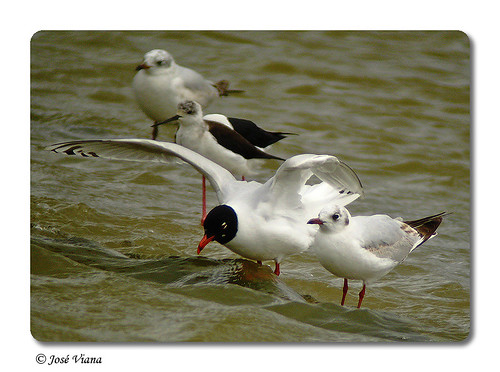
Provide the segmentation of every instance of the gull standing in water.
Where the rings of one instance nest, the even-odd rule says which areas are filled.
[[[163,121],[175,114],[179,103],[189,99],[200,103],[202,107],[207,107],[216,97],[226,96],[230,93],[243,92],[239,90],[228,90],[229,84],[225,79],[215,83],[206,79],[196,71],[176,64],[172,56],[166,50],[154,49],[145,54],[143,62],[136,68],[137,72],[132,83],[133,90],[137,103],[146,115],[156,123]],[[153,129],[152,138],[156,139],[158,132],[156,125]]]
[[[346,205],[361,196],[363,192],[359,179],[352,169],[334,156],[326,155],[303,154],[294,156],[286,160],[269,180],[263,184],[255,181],[250,182],[237,180],[229,171],[214,162],[187,148],[173,143],[141,139],[118,139],[116,140],[97,140],[77,141],[55,144],[47,148],[53,152],[89,158],[103,158],[123,160],[148,161],[170,163],[173,156],[177,157],[190,164],[207,178],[215,192],[220,204],[210,211],[203,223],[204,235],[198,246],[198,254],[210,242],[214,240],[243,257],[261,262],[267,260],[275,260],[275,274],[280,275],[280,262],[287,256],[301,252],[309,248],[313,242],[316,229],[307,223],[309,216],[317,214],[324,204],[331,203]],[[314,175],[322,182],[312,185],[305,184]]]
[[[348,279],[363,280],[363,287],[360,293],[357,307],[360,308],[365,294],[366,284],[378,280],[404,261],[413,250],[435,235],[445,213],[441,213],[413,221],[403,221],[384,215],[360,216],[352,217],[347,209],[342,205],[331,204],[320,211],[318,218],[314,218],[308,221],[308,224],[317,224],[319,228],[312,246],[322,266],[337,277],[344,278],[343,295],[340,305],[344,305],[348,287]]]

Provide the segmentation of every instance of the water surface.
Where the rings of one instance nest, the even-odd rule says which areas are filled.
[[[31,332],[38,341],[283,341],[287,342],[460,341],[468,337],[470,325],[470,67],[468,38],[460,32],[41,32],[33,35],[31,52]],[[352,280],[346,308],[340,306],[342,282],[323,269],[309,252],[285,259],[279,279],[269,266],[260,267],[213,243],[198,257],[195,250],[203,231],[198,222],[201,208],[199,174],[187,165],[164,165],[61,157],[42,149],[49,144],[73,139],[150,137],[150,121],[135,104],[131,88],[134,69],[146,51],[156,48],[167,49],[179,64],[193,68],[211,80],[229,79],[233,88],[244,89],[246,93],[218,100],[206,111],[250,119],[267,129],[298,133],[273,146],[270,152],[285,158],[301,153],[334,154],[354,168],[365,186],[366,197],[348,206],[353,215],[382,213],[414,219],[446,210],[452,212],[439,228],[439,235],[412,253],[405,263],[369,287],[361,310],[354,309],[361,283]],[[272,175],[279,164],[264,161],[255,179],[263,181]],[[162,128],[159,140],[172,140],[173,132]],[[217,205],[214,194],[209,192],[209,206]]]

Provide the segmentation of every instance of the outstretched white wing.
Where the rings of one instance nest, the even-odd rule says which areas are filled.
[[[76,155],[84,157],[92,157],[119,160],[170,163],[173,157],[179,158],[191,165],[208,179],[217,196],[220,203],[225,202],[228,194],[234,184],[242,181],[237,181],[229,171],[199,154],[175,143],[165,142],[143,139],[116,139],[112,140],[88,140],[74,141],[55,144],[48,147],[45,149],[58,153],[63,153],[67,155]]]
[[[339,160],[335,156],[325,155],[302,154],[290,158],[283,163],[274,176],[266,184],[272,194],[272,201],[275,208],[291,208],[301,206],[312,208],[318,207],[334,200],[338,205],[346,205],[363,195],[363,189],[360,181],[355,172],[346,164]],[[316,185],[306,185],[307,180],[313,175],[317,176],[323,182]]]

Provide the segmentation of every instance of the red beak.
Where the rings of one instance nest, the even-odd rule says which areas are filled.
[[[202,250],[203,250],[205,246],[213,240],[214,240],[215,236],[207,237],[205,234],[202,239],[198,245],[197,252],[199,254],[200,254]]]
[[[324,223],[321,219],[317,218],[312,218],[314,219],[310,219],[307,223],[308,224],[315,224],[322,225]]]

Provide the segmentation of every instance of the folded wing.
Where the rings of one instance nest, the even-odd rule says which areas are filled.
[[[401,262],[406,258],[420,238],[418,233],[401,222],[386,215],[375,215],[371,216],[356,216],[351,219],[351,229],[354,239],[364,248],[380,258],[384,258],[391,259],[397,262]]]

